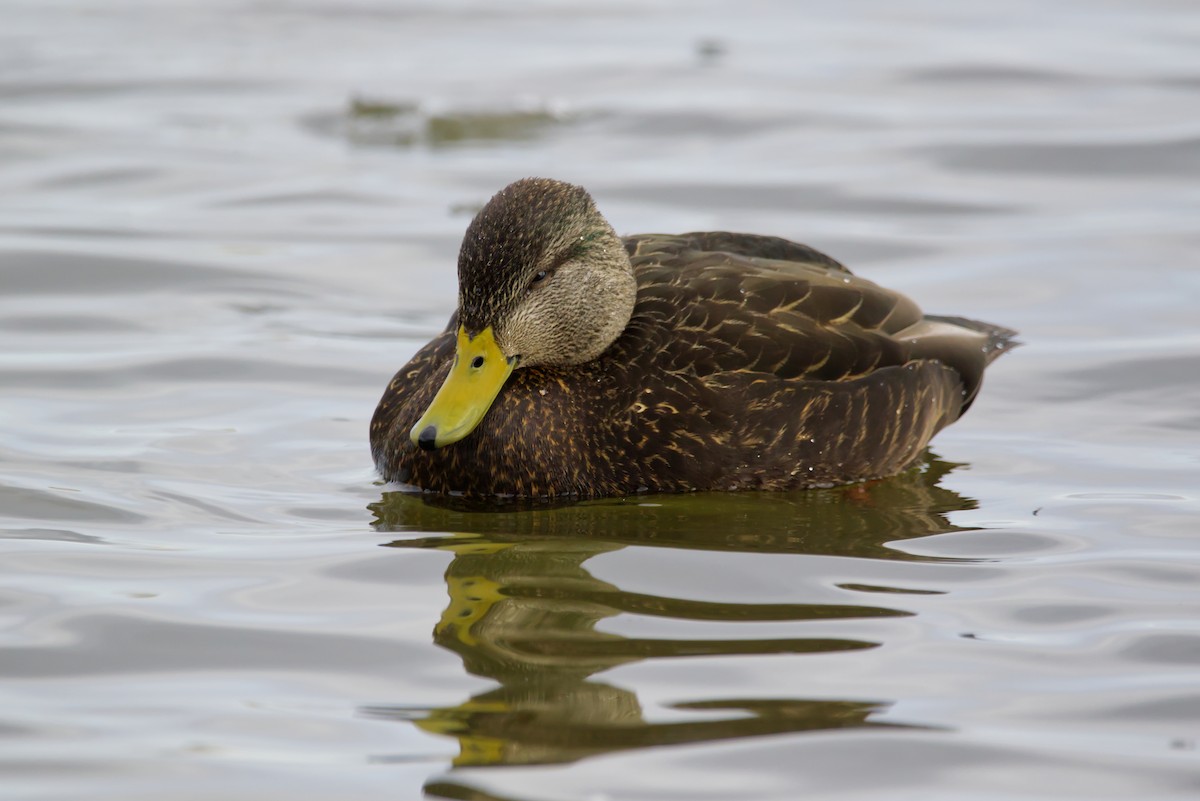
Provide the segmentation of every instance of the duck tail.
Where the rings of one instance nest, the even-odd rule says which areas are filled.
[[[986,341],[983,346],[986,364],[990,364],[1001,355],[1024,343],[1016,339],[1018,332],[1012,329],[989,323],[956,316],[926,315],[924,319],[950,324],[978,332],[986,336]]]

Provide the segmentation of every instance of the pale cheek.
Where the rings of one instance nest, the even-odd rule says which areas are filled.
[[[550,305],[542,302],[540,297],[537,301],[531,300],[518,307],[504,327],[505,350],[522,355],[522,361],[525,365],[544,363],[549,357],[547,350],[547,339],[552,337],[553,318],[550,312]]]

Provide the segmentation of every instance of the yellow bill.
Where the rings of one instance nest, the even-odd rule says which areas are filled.
[[[426,411],[410,431],[410,440],[426,451],[440,448],[458,441],[469,434],[480,423],[516,365],[516,357],[507,359],[496,344],[492,328],[488,327],[472,338],[461,325],[457,334],[456,356],[449,374]]]

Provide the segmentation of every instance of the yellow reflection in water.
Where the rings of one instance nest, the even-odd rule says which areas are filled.
[[[873,648],[879,643],[850,638],[826,637],[699,639],[629,637],[597,630],[599,622],[625,613],[684,622],[803,621],[903,616],[910,613],[878,605],[810,603],[747,604],[629,592],[591,575],[584,565],[592,557],[634,545],[746,552],[829,554],[865,558],[910,559],[886,542],[957,530],[944,513],[974,507],[974,502],[936,485],[953,466],[932,458],[921,468],[885,481],[828,490],[787,493],[652,496],[525,509],[481,510],[409,494],[389,493],[373,506],[379,530],[428,535],[396,539],[391,547],[439,549],[454,554],[445,576],[450,602],[434,630],[435,643],[458,654],[469,673],[496,681],[497,687],[451,707],[420,710],[380,707],[366,710],[370,715],[410,720],[425,731],[458,738],[457,766],[561,763],[616,750],[806,730],[886,725],[869,719],[890,704],[885,700],[742,699],[714,697],[675,706],[696,712],[696,721],[648,722],[634,692],[593,678],[612,667],[642,660],[694,656],[817,653]]]

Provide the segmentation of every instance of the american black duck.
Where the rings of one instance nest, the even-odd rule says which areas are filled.
[[[808,247],[776,237],[720,232],[619,237],[582,187],[533,177],[515,182],[495,195],[468,226],[458,259],[459,303],[445,330],[418,352],[391,380],[374,414],[369,439],[381,477],[438,493],[532,497],[621,495],[647,491],[786,489],[826,486],[892,475],[913,464],[936,432],[959,418],[976,397],[986,365],[1014,344],[1012,330],[960,318],[924,315],[910,299],[854,275],[837,261]]]

